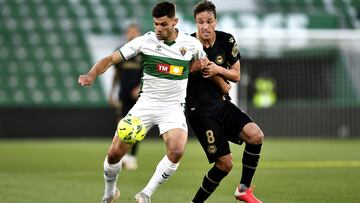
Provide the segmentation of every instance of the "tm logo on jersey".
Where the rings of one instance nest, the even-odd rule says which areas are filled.
[[[180,66],[171,65],[167,64],[157,64],[157,66],[156,67],[158,72],[159,72],[175,75],[182,75],[184,67]]]

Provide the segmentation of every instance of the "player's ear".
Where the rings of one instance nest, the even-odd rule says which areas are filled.
[[[173,21],[173,26],[175,27],[176,26],[178,22],[178,18],[174,18]]]

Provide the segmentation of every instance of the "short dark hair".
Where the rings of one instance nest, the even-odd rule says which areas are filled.
[[[216,8],[214,4],[210,1],[205,0],[200,2],[195,6],[194,11],[194,18],[196,18],[196,15],[199,13],[206,11],[212,13],[213,13],[213,14],[216,20]]]
[[[174,17],[175,15],[175,5],[176,4],[165,1],[163,1],[156,4],[152,11],[152,16],[156,18],[158,18],[166,16],[170,18]]]

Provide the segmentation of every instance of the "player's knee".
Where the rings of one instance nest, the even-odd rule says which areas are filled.
[[[253,143],[251,144],[262,144],[262,143],[264,139],[264,132],[263,134],[262,130],[258,129],[256,133],[254,134],[253,139]]]
[[[243,134],[244,141],[249,144],[262,144],[264,137],[264,135],[262,131],[256,124],[252,123],[251,123],[246,126],[245,127],[244,131],[242,132]]]
[[[263,130],[261,130],[258,128],[253,131],[251,136],[250,141],[249,143],[252,144],[261,144],[263,143],[264,135],[262,131]]]
[[[230,155],[228,156],[222,157],[218,159],[215,163],[215,166],[223,171],[228,172],[230,172],[233,167],[233,164],[231,156]]]
[[[171,162],[175,163],[179,162],[182,156],[183,156],[184,150],[183,150],[180,148],[172,148],[168,150],[168,157]]]

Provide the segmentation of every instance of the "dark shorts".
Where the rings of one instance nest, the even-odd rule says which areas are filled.
[[[229,141],[239,145],[243,142],[240,138],[240,132],[247,123],[253,122],[251,118],[244,112],[228,100],[218,105],[207,106],[202,106],[196,103],[187,104],[186,112],[188,121],[191,127],[196,135],[204,150],[210,163],[215,162],[217,158],[231,153],[229,143]]]

